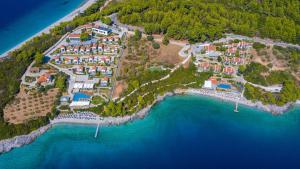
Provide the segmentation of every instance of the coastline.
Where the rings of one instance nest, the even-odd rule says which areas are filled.
[[[73,121],[75,120],[69,121],[64,120],[58,121],[52,121],[47,125],[35,130],[30,133],[26,135],[16,136],[15,137],[3,140],[0,141],[0,156],[4,153],[8,152],[14,149],[31,143],[39,136],[45,133],[47,130],[56,125],[65,124],[76,124],[93,125],[97,125],[106,126],[120,125],[128,123],[138,119],[142,119],[147,116],[152,107],[153,106],[157,103],[163,100],[165,97],[175,95],[172,93],[167,93],[162,96],[158,96],[154,103],[131,115],[129,115],[122,117],[105,117],[104,120],[92,122],[83,121],[77,120],[79,121]]]
[[[0,55],[0,58],[3,59],[7,57],[8,57],[9,53],[19,48],[24,44],[33,38],[37,36],[39,36],[44,33],[49,33],[51,29],[63,22],[66,22],[74,19],[78,14],[79,13],[85,10],[89,7],[98,0],[85,0],[82,4],[72,11],[67,15],[61,18],[55,22],[49,25],[40,31],[31,36],[15,46]]]
[[[203,89],[178,89],[173,92],[169,92],[157,97],[153,103],[133,114],[121,117],[105,117],[101,119],[89,121],[90,120],[72,119],[61,119],[57,120],[57,119],[52,120],[49,124],[38,129],[26,135],[16,136],[13,138],[0,141],[0,154],[11,151],[13,148],[17,148],[31,143],[39,136],[46,132],[47,130],[56,125],[65,124],[75,124],[92,125],[107,126],[120,125],[128,123],[138,119],[142,119],[146,117],[154,105],[164,100],[167,96],[182,95],[195,95],[212,97],[221,100],[233,102],[237,102],[246,106],[255,108],[278,115],[282,114],[290,108],[293,104],[288,104],[282,107],[277,106],[273,105],[264,105],[260,102],[254,103],[244,98],[241,98],[238,94],[234,96],[224,92],[217,92],[209,90]],[[294,104],[296,105],[300,105],[300,99]]]
[[[213,97],[219,99],[232,102],[236,102],[236,103],[244,105],[249,107],[253,107],[261,110],[264,111],[272,113],[274,115],[278,115],[282,114],[290,109],[293,105],[297,105],[300,104],[300,103],[299,99],[297,102],[293,103],[289,103],[283,106],[271,105],[265,105],[261,102],[253,102],[245,98],[240,96],[240,94],[233,95],[232,93],[222,92],[217,92],[212,90],[200,89],[177,89],[175,92],[175,94],[188,94],[206,96]]]
[[[3,153],[8,152],[15,148],[21,147],[28,144],[32,143],[36,138],[44,133],[53,126],[50,124],[47,125],[42,127],[38,129],[33,131],[30,133],[26,135],[15,136],[15,137],[9,139],[1,140],[0,143],[0,155]]]

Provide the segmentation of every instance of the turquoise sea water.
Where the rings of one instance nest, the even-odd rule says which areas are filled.
[[[42,30],[49,25],[53,23],[66,15],[81,5],[86,0],[8,0],[10,1],[4,0],[0,2],[1,7],[0,16],[0,38],[1,36],[0,45],[0,54],[1,54],[22,42],[33,35]]]
[[[230,169],[300,169],[300,133],[299,108],[295,108],[285,115],[277,116],[251,108],[241,106],[239,114],[233,112],[234,104],[206,97],[192,96],[175,96],[168,98],[154,106],[149,115],[144,119],[135,121],[125,125],[109,127],[101,127],[98,139],[93,138],[96,126],[68,125],[62,125],[56,126],[48,131],[31,144],[14,150],[0,156],[0,169],[45,169],[56,168],[63,169],[70,168],[74,169],[81,168],[91,169],[96,168],[135,168],[139,169],[144,168],[179,168]]]

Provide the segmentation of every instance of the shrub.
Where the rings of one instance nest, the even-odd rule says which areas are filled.
[[[152,45],[153,48],[155,49],[159,49],[160,47],[160,46],[157,42],[153,42]]]
[[[253,43],[253,48],[257,50],[255,51],[258,51],[266,47],[267,46],[258,42],[254,42],[256,43]]]
[[[166,36],[164,36],[162,43],[167,46],[169,43],[169,38]]]
[[[135,41],[141,40],[142,36],[142,32],[138,30],[135,30],[134,32],[134,36],[133,36]]]
[[[148,41],[153,41],[154,39],[154,37],[152,35],[148,35],[147,38]]]

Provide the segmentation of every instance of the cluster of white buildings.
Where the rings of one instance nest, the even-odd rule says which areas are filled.
[[[95,75],[98,73],[105,76],[111,77],[113,73],[112,68],[104,66],[81,66],[83,65],[79,66],[73,69],[75,73],[80,75],[84,74]]]
[[[114,62],[115,57],[113,56],[107,56],[101,55],[103,56],[85,56],[81,57],[75,56],[55,56],[53,59],[55,63],[55,64],[59,65],[60,64],[74,65],[78,65],[87,63],[94,64],[109,65]]]
[[[60,48],[60,54],[64,55],[66,54],[79,55],[83,55],[100,54],[117,54],[119,50],[119,46],[117,45],[113,45],[92,43],[93,44],[87,45],[72,45],[66,46],[62,45]]]

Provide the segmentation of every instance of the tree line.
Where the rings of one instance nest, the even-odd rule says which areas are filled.
[[[225,32],[230,32],[250,36],[258,36],[281,40],[288,42],[300,44],[300,11],[299,13],[300,4],[298,0],[265,0],[263,1],[251,0],[185,0],[127,0],[113,3],[103,12],[107,15],[118,12],[118,18],[122,23],[140,26],[144,27],[146,33],[150,34],[155,33],[163,33],[169,37],[176,39],[187,39],[192,43],[196,42],[211,41],[222,37]]]

